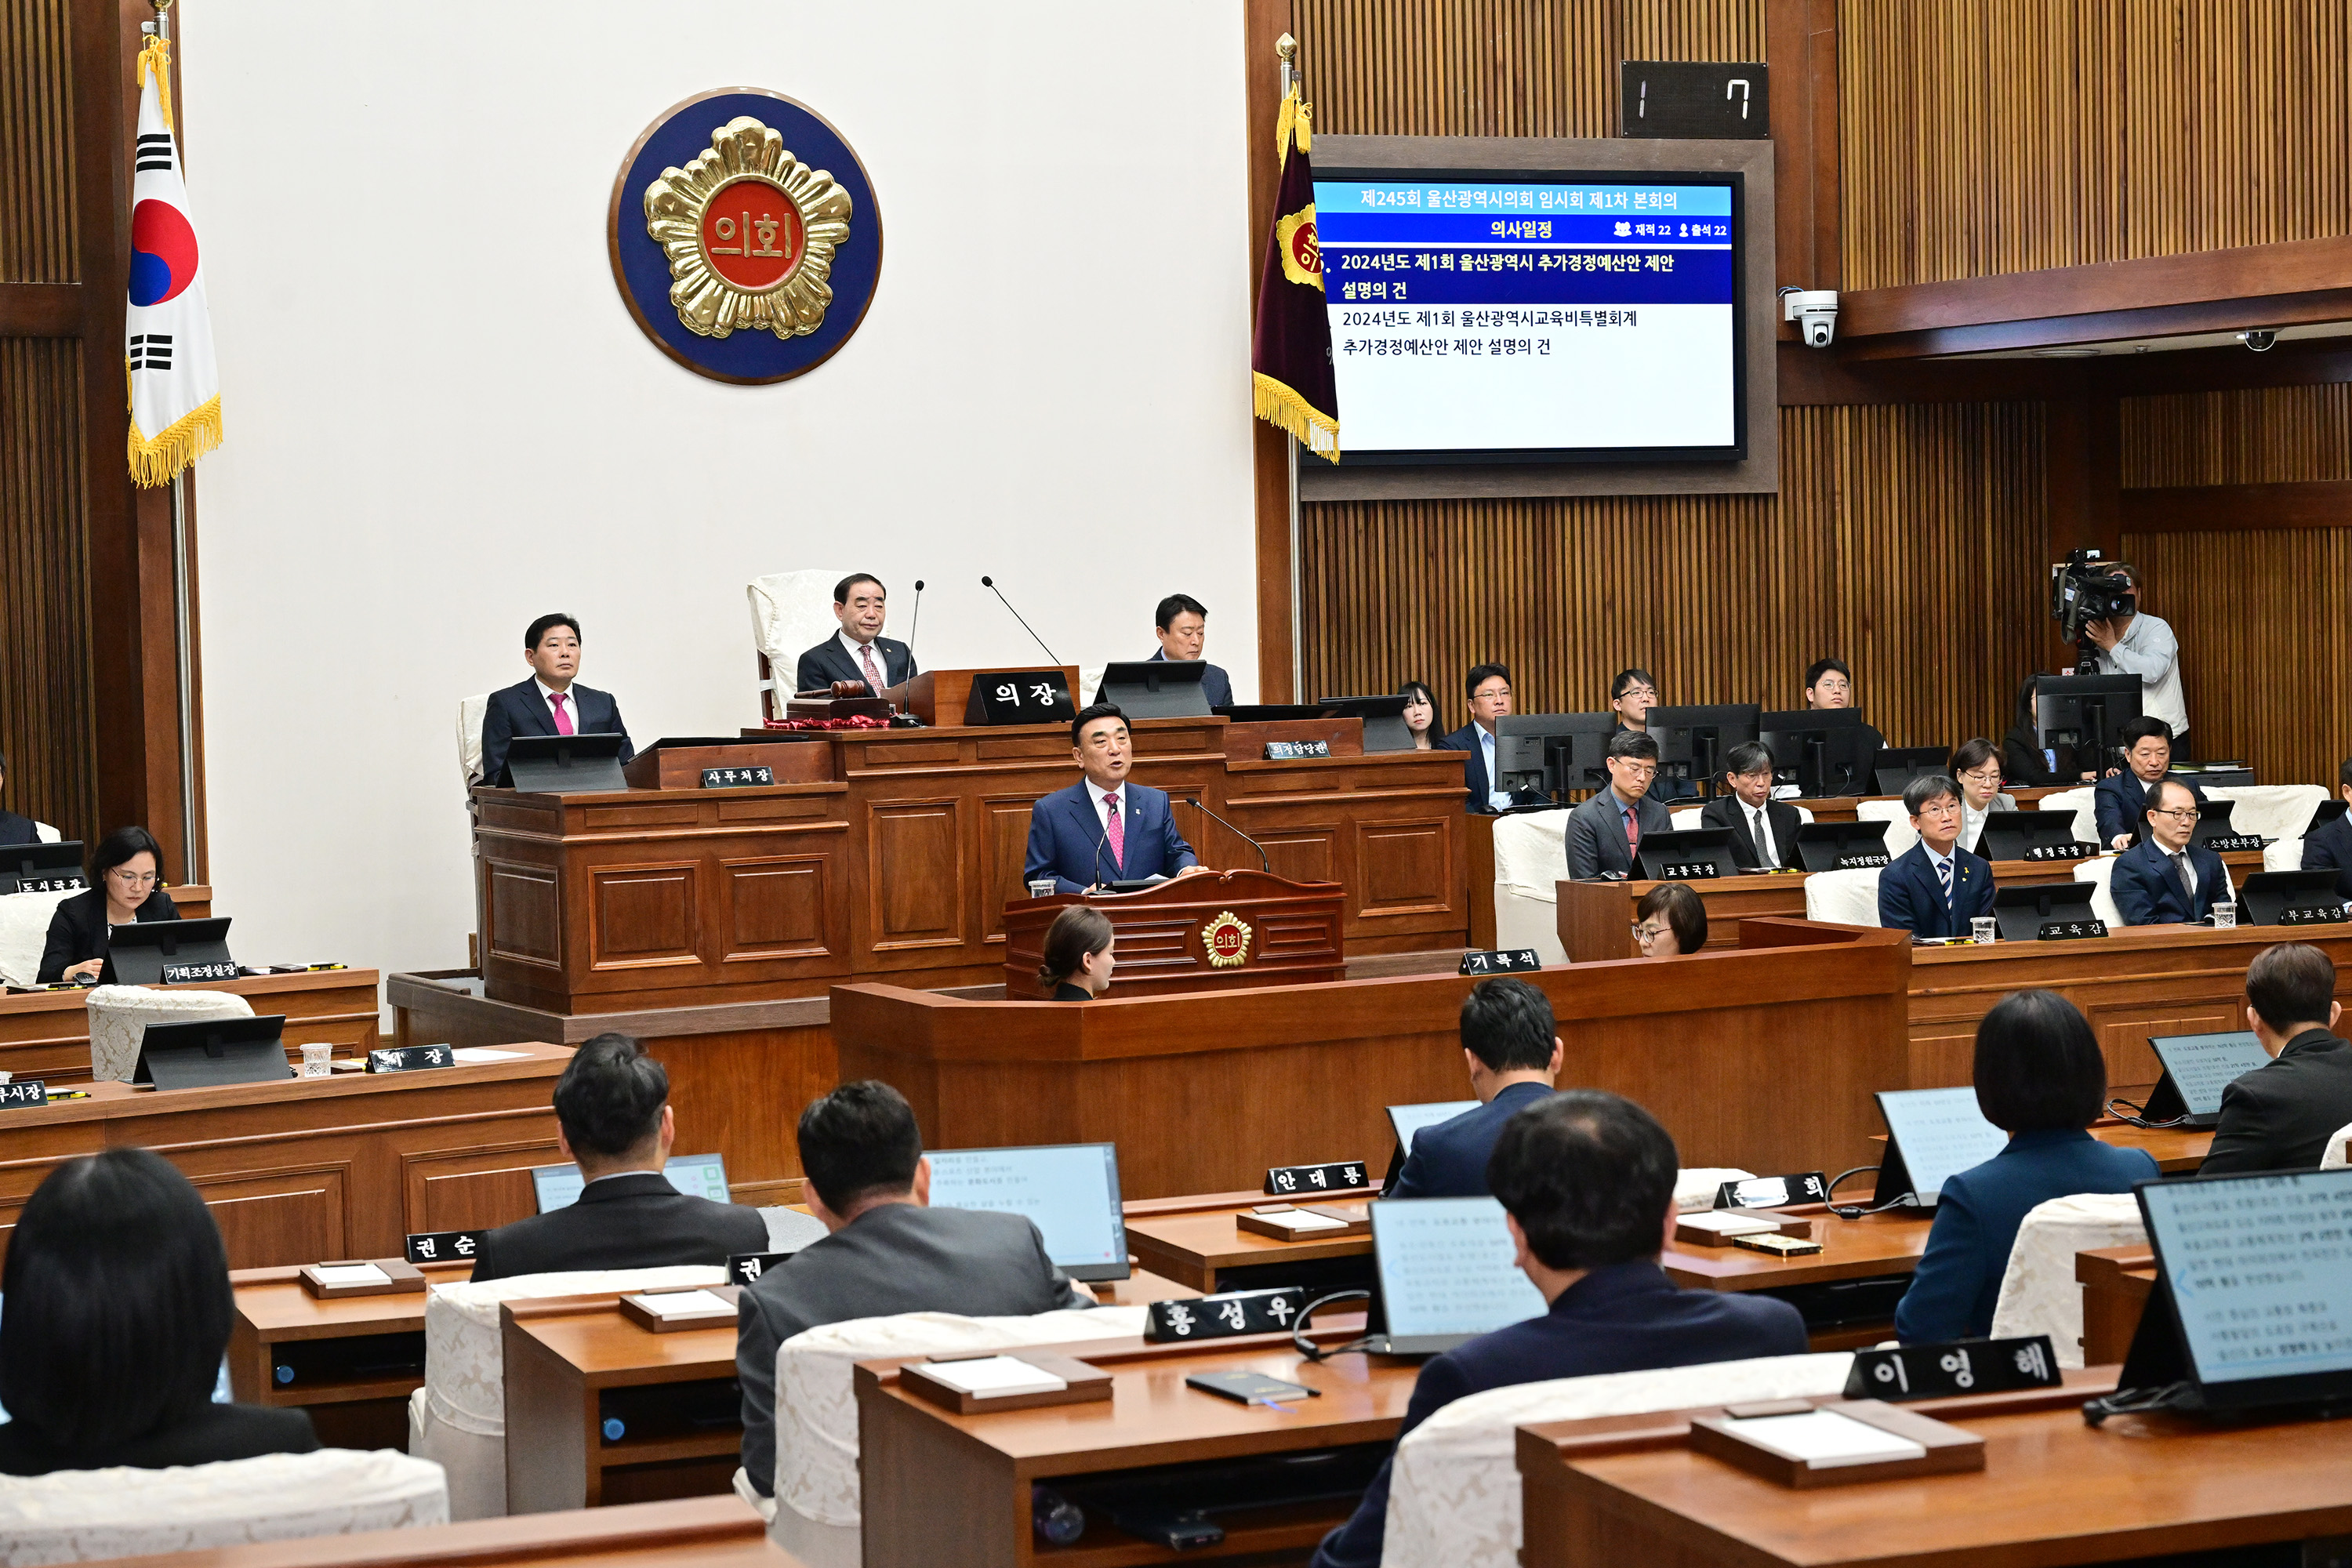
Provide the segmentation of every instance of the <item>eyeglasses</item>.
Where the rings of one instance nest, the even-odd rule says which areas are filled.
[[[1631,779],[1646,780],[1654,778],[1658,773],[1658,765],[1652,763],[1622,763]]]
[[[110,869],[106,874],[110,878],[130,886],[139,886],[155,883],[160,879],[159,873],[152,870],[144,873],[135,872],[118,867]]]
[[[2200,813],[2194,808],[2151,808],[2151,815],[2166,816],[2178,822],[2182,821],[2193,822],[2198,819]]]
[[[1672,928],[1667,924],[1645,924],[1636,923],[1630,926],[1631,932],[1636,941],[1644,943],[1656,940],[1666,933]]]
[[[1620,696],[1620,700],[1631,697],[1654,700],[1657,692],[1653,689],[1638,685],[1627,688]]]
[[[1959,777],[1981,783],[1997,784],[2001,776],[2001,769],[1995,763],[1972,771],[1961,773]]]

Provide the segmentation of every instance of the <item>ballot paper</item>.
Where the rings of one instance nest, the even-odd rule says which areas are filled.
[[[313,1270],[321,1286],[331,1288],[389,1284],[390,1278],[383,1269],[372,1262],[342,1265],[320,1265]]]
[[[1817,1468],[1824,1468],[1925,1458],[1925,1446],[1828,1409],[1817,1409],[1808,1413],[1738,1420],[1727,1424],[1727,1431],[1779,1455]]]
[[[458,1062],[477,1064],[522,1058],[528,1056],[527,1052],[482,1047],[454,1047],[451,1054]]]
[[[664,1319],[719,1313],[735,1316],[736,1309],[706,1289],[684,1291],[638,1295],[635,1299],[648,1310]]]
[[[1682,1215],[1677,1219],[1678,1225],[1729,1237],[1776,1232],[1780,1227],[1777,1220],[1731,1211],[1714,1211]]]
[[[1018,1358],[1005,1355],[954,1362],[924,1363],[924,1373],[935,1381],[973,1396],[983,1398],[1062,1391],[1067,1387],[1066,1381]]]

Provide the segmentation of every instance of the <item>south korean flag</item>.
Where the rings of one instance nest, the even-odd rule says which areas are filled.
[[[143,486],[163,486],[222,440],[219,383],[197,238],[193,224],[170,112],[168,49],[163,39],[152,37],[137,62],[142,87],[132,192],[131,247],[126,322],[126,360],[131,411],[129,460],[134,480]]]

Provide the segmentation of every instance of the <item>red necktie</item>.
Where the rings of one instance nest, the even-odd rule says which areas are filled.
[[[1629,847],[1629,852],[1638,850],[1639,835],[1635,810],[1627,807],[1622,814]]]
[[[1118,795],[1114,792],[1107,793],[1104,798],[1108,810],[1106,827],[1108,842],[1115,863],[1123,868],[1124,857],[1124,832]]]
[[[863,662],[870,695],[881,695],[885,683],[876,666],[873,655],[872,645],[861,645],[860,656]]]
[[[550,700],[554,706],[553,719],[557,733],[564,735],[572,735],[577,731],[566,706],[566,694],[559,692],[550,694]]]

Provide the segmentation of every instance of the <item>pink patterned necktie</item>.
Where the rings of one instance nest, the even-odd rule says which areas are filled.
[[[1124,857],[1124,829],[1117,794],[1111,791],[1104,796],[1108,811],[1106,825],[1107,838],[1114,862],[1123,868]]]
[[[553,720],[558,734],[570,735],[576,733],[576,729],[566,706],[567,699],[566,694],[559,692],[550,694],[550,700],[554,706]]]
[[[871,644],[860,646],[860,654],[866,678],[869,694],[878,696],[883,690],[885,683],[876,666]]]

